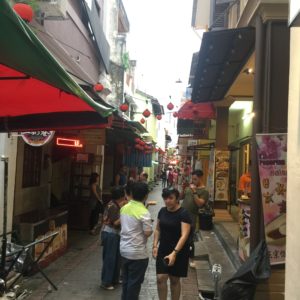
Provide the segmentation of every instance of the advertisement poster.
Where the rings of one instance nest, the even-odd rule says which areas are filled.
[[[229,176],[229,151],[217,150],[216,149],[215,156],[215,200],[228,201]]]
[[[240,258],[244,261],[249,257],[250,253],[250,205],[242,202],[239,205],[240,209],[239,210],[239,254]]]
[[[210,153],[209,163],[208,170],[207,182],[206,186],[209,193],[209,201],[214,201],[214,183],[215,165],[215,150],[211,148]]]
[[[263,206],[266,240],[268,247],[271,264],[280,264],[285,263],[286,227],[286,195],[287,173],[287,163],[286,159],[287,155],[287,134],[263,134],[256,137],[258,148],[258,154],[259,172]]]

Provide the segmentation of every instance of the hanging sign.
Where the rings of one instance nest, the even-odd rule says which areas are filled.
[[[266,238],[271,264],[281,264],[285,262],[286,248],[286,197],[287,175],[287,134],[262,134],[256,136],[258,148],[258,154],[259,172],[263,206],[264,221]]]
[[[22,139],[23,137],[24,142],[31,146],[36,146],[34,147],[42,146],[46,144],[51,141],[54,136],[55,132],[56,131],[34,131],[32,132],[22,132],[21,135]]]
[[[228,195],[229,185],[229,151],[221,150],[216,150],[215,155],[215,200],[217,200],[228,201],[229,199]]]

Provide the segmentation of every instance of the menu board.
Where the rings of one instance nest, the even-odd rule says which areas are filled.
[[[266,238],[271,264],[281,264],[285,262],[286,248],[286,196],[287,174],[287,134],[262,134],[260,135],[256,135],[256,139],[258,147],[258,157],[260,181],[262,197],[265,229]]]
[[[209,193],[209,201],[214,201],[214,184],[215,166],[215,150],[211,148],[210,153],[209,163],[208,170],[207,182],[206,186]]]
[[[229,197],[228,198],[229,178],[229,158],[230,154],[229,151],[220,150],[216,150],[215,155],[215,200],[228,201]]]

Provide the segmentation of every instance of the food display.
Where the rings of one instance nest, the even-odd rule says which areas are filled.
[[[228,193],[229,171],[229,151],[217,150],[216,149],[215,160],[215,200],[219,200],[228,201]]]

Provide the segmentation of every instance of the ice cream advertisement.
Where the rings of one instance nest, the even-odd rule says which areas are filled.
[[[259,172],[263,206],[266,240],[269,252],[271,264],[280,264],[285,263],[286,227],[286,196],[287,174],[287,163],[286,159],[287,155],[287,134],[262,134],[256,136],[258,148],[258,154]]]

